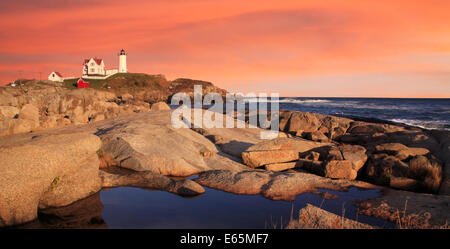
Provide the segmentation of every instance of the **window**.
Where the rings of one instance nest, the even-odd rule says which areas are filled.
[[[93,68],[91,68],[91,72],[95,72],[95,69]]]
[[[92,61],[91,66],[94,66],[94,63]]]

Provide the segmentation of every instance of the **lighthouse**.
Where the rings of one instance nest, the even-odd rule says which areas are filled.
[[[127,73],[127,69],[126,54],[124,50],[125,49],[122,49],[119,54],[119,73]]]

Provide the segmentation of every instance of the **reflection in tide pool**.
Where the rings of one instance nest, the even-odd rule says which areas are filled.
[[[207,188],[204,194],[195,198],[183,198],[166,192],[127,187],[120,187],[101,191],[100,196],[104,207],[102,216],[109,228],[222,228],[271,228],[279,228],[282,220],[285,227],[291,215],[292,207],[294,211],[294,218],[297,217],[298,212],[307,202],[342,216],[344,205],[345,217],[353,219],[369,224],[387,228],[392,227],[392,224],[374,218],[356,214],[355,200],[362,200],[376,197],[380,195],[379,190],[363,190],[351,187],[348,192],[325,191],[339,196],[338,199],[325,200],[318,194],[305,193],[296,197],[295,201],[290,202],[282,201],[273,201],[265,198],[260,195],[238,195]]]

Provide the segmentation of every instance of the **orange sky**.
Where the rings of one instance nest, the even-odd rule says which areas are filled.
[[[39,71],[45,79],[51,71],[56,70],[66,76],[80,76],[83,59],[96,56],[104,59],[107,67],[117,69],[117,54],[123,47],[128,53],[128,68],[130,72],[143,72],[151,74],[164,74],[169,79],[185,77],[210,81],[230,91],[251,92],[279,92],[281,96],[440,97],[450,97],[450,1],[417,0],[397,1],[330,0],[326,1],[206,0],[127,0],[16,0],[0,2],[0,82],[4,84],[20,77],[29,78],[39,78]]]

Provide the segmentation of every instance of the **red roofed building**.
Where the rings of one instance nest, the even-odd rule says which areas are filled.
[[[85,81],[84,80],[80,78],[77,82],[77,88],[89,88],[89,82]]]
[[[64,78],[61,73],[57,72],[53,72],[48,76],[48,80],[59,82],[63,82],[64,80]]]
[[[105,66],[103,60],[98,58],[89,58],[91,59],[86,59],[84,60],[83,69],[83,75],[84,77],[88,76],[105,76],[106,74]]]

